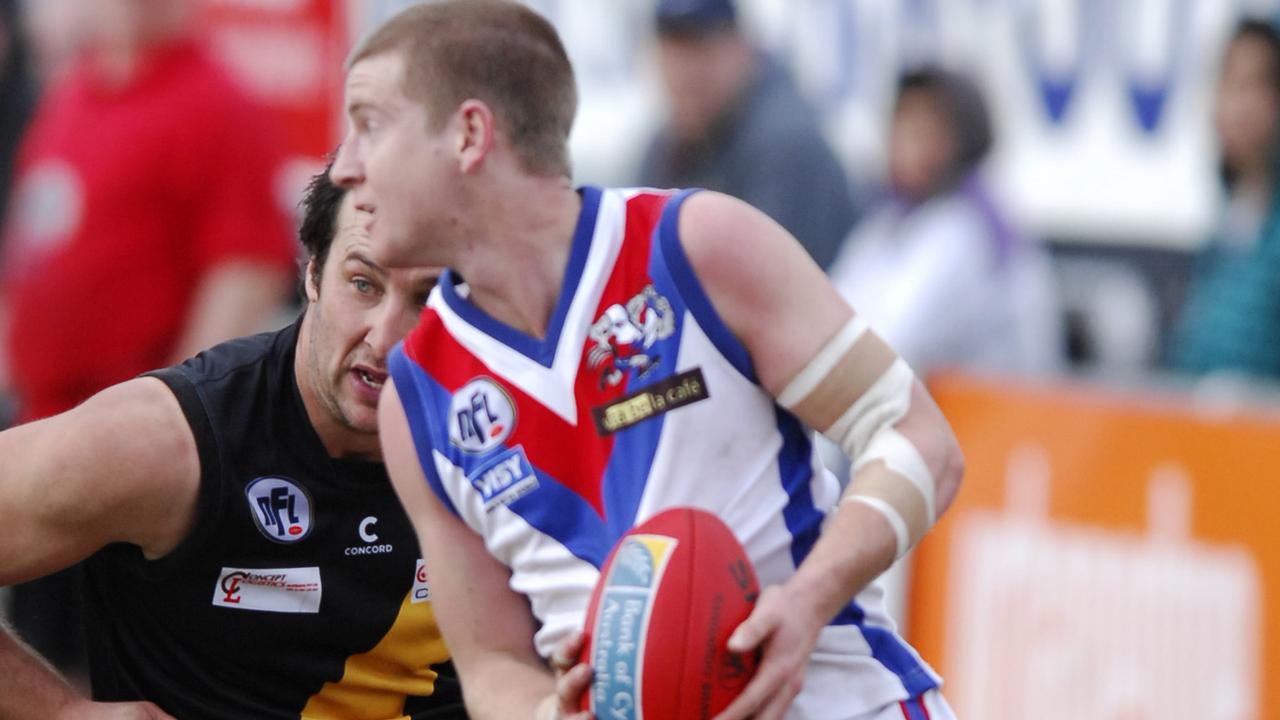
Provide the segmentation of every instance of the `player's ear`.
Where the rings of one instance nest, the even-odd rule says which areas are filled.
[[[318,285],[319,283],[319,272],[315,257],[308,259],[304,274],[304,288],[306,296],[309,302],[317,302],[319,293]]]
[[[456,145],[461,171],[467,173],[477,168],[493,147],[495,140],[496,124],[492,109],[483,101],[472,98],[461,103],[455,116],[456,126]]]

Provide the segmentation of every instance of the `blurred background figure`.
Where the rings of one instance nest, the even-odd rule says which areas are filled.
[[[28,421],[65,411],[99,390],[150,369],[169,365],[223,340],[265,328],[290,287],[295,255],[288,217],[276,197],[276,177],[282,157],[272,125],[209,55],[192,28],[194,0],[77,0],[80,46],[74,64],[46,88],[21,148],[0,266],[0,303],[8,306],[9,328],[1,348],[8,356],[10,390],[18,400],[19,420]],[[74,576],[59,575],[42,587],[15,587],[12,613],[16,628],[40,653],[74,672],[80,645]]]
[[[92,22],[92,17],[84,11],[85,0],[17,0],[23,11],[23,22],[29,46],[32,73],[38,85],[42,87],[52,85],[74,67]]]
[[[0,0],[0,228],[2,226],[10,190],[15,158],[18,145],[34,107],[36,90],[31,71],[26,38],[20,23],[18,0]]]
[[[31,72],[26,38],[21,22],[18,0],[0,0],[0,227],[4,226],[5,214],[8,208],[16,155],[21,138],[35,106],[36,88]],[[3,353],[0,353],[0,429],[11,422],[15,411],[11,399],[3,390],[6,385],[7,370]],[[6,319],[0,305],[0,338],[5,331]]]
[[[979,167],[993,144],[993,132],[986,105],[976,85],[964,76],[935,67],[911,71],[900,80],[890,128],[887,195],[852,232],[830,272],[835,286],[910,363],[922,377],[947,366],[1041,374],[1059,367],[1062,333],[1051,268],[1043,249],[1017,231],[980,176]]]
[[[1174,369],[1193,374],[1226,373],[1261,378],[1280,379],[1280,187],[1276,187],[1280,160],[1280,36],[1273,24],[1247,19],[1238,26],[1227,47],[1219,76],[1214,115],[1224,196],[1221,212],[1209,241],[1196,260],[1187,298],[1171,339],[1170,356]]]
[[[656,10],[658,62],[670,119],[658,131],[643,156],[638,183],[656,187],[700,187],[721,191],[747,201],[765,212],[799,239],[819,265],[826,268],[832,261],[840,241],[855,219],[852,195],[844,169],[821,133],[815,112],[801,96],[784,68],[750,42],[740,27],[732,0],[658,0]]]

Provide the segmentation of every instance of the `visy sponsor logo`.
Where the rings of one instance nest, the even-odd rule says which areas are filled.
[[[450,443],[463,450],[472,453],[482,453],[500,445],[510,436],[516,421],[515,405],[505,390],[488,377],[480,377],[472,380],[452,395],[449,413]]]
[[[483,499],[486,512],[490,511],[499,504],[509,504],[537,488],[538,480],[521,446],[516,446],[482,464],[469,475],[468,479]]]
[[[267,476],[255,479],[245,489],[251,512],[260,531],[271,540],[283,543],[293,543],[308,537],[312,525],[311,504],[309,497],[300,485],[287,478]]]

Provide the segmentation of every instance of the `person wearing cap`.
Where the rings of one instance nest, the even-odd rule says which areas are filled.
[[[700,187],[725,192],[761,209],[795,236],[822,268],[829,266],[856,216],[846,171],[821,133],[812,108],[803,100],[787,72],[772,58],[754,46],[741,29],[735,5],[729,0],[659,0],[656,10],[657,54],[670,114],[645,151],[636,180],[641,184],[656,187]]]

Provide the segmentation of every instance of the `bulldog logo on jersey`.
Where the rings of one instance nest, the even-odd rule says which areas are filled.
[[[494,381],[486,377],[479,377],[470,381],[452,395],[449,412],[449,431],[451,443],[467,453],[482,453],[501,445],[511,434],[516,422],[515,405],[506,391]]]
[[[312,527],[311,500],[302,487],[288,478],[267,476],[255,479],[247,486],[245,491],[251,512],[259,529],[267,538],[279,543],[295,543],[307,537]]]
[[[589,337],[594,343],[588,354],[588,367],[600,370],[600,387],[618,385],[629,370],[637,370],[637,377],[642,377],[660,362],[660,356],[650,353],[655,343],[671,336],[674,331],[675,317],[670,302],[649,284],[624,305],[618,304],[610,305],[590,328]]]

